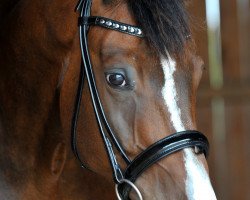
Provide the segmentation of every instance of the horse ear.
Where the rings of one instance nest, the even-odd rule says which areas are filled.
[[[66,146],[64,142],[61,142],[57,144],[52,154],[50,166],[50,171],[51,175],[55,177],[57,179],[59,178],[63,170],[65,164],[66,158],[66,154],[67,154],[66,150]]]

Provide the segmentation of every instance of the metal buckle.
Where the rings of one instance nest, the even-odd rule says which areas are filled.
[[[130,181],[126,179],[121,179],[119,183],[115,185],[115,189],[118,200],[123,200],[119,193],[118,188],[120,184],[125,183],[129,185],[133,188],[137,195],[139,200],[143,200],[142,194],[141,193],[135,184]]]

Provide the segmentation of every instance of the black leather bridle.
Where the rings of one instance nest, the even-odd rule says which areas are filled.
[[[71,139],[72,149],[76,157],[81,162],[82,167],[89,168],[80,158],[77,148],[77,124],[81,101],[84,81],[84,77],[86,76],[88,84],[96,119],[109,159],[113,173],[114,180],[116,184],[116,188],[118,199],[127,199],[131,187],[135,189],[140,199],[142,199],[140,192],[133,183],[142,172],[161,159],[184,148],[195,147],[199,149],[200,153],[204,153],[207,156],[209,148],[208,140],[203,134],[197,131],[187,130],[189,131],[178,132],[168,136],[155,143],[146,149],[141,153],[132,161],[128,157],[110,126],[107,119],[98,93],[88,50],[87,33],[90,25],[95,25],[139,37],[144,37],[142,30],[138,27],[123,23],[103,17],[95,16],[90,16],[91,5],[92,1],[90,0],[80,0],[77,9],[80,13],[79,24],[80,44],[82,56],[82,62],[79,82],[74,112],[72,120],[72,135]],[[117,161],[112,144],[115,146],[127,165],[126,171],[122,171]]]

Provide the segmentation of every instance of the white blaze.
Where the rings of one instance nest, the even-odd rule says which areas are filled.
[[[194,155],[191,149],[186,149],[184,150],[185,158],[185,165],[187,173],[186,185],[186,189],[187,195],[189,200],[216,200],[216,197],[210,182],[210,180],[207,173],[202,164]]]
[[[163,69],[165,81],[165,83],[162,89],[162,94],[170,114],[171,120],[176,131],[184,131],[185,129],[181,120],[181,111],[177,104],[178,99],[174,79],[174,73],[176,69],[176,62],[169,57],[169,60],[165,59],[162,55],[161,60],[161,62]]]
[[[206,171],[202,163],[198,160],[194,154],[191,149],[184,149],[184,158],[187,177],[185,182],[186,186],[186,193],[189,200],[216,200],[215,194],[211,185],[210,180]],[[169,60],[162,56],[161,57],[161,62],[164,74],[165,81],[164,85],[162,89],[162,95],[165,101],[167,107],[170,114],[170,118],[173,125],[177,132],[186,130],[182,122],[181,117],[181,111],[177,104],[178,98],[174,77],[174,73],[176,69],[176,62],[169,57]]]

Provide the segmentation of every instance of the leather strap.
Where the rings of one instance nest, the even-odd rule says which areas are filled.
[[[118,163],[115,155],[113,149],[112,145],[109,139],[109,137],[111,138],[113,143],[124,160],[128,165],[131,161],[130,160],[124,151],[118,140],[112,130],[108,122],[104,112],[96,85],[89,54],[88,49],[87,36],[88,28],[88,24],[84,24],[79,26],[80,38],[80,44],[82,56],[83,65],[86,76],[88,83],[89,89],[91,96],[92,104],[94,109],[95,115],[97,122],[107,153],[113,172],[114,180],[117,184],[123,178],[123,174]],[[80,17],[89,17],[90,14],[91,0],[86,0],[81,2],[78,6],[80,13]],[[77,149],[72,148],[74,152]],[[74,142],[71,143],[74,144]]]
[[[134,26],[124,23],[107,18],[98,16],[92,16],[88,17],[81,17],[79,20],[79,25],[95,25],[103,27],[109,29],[117,31],[134,36],[140,37],[144,37],[144,36],[141,29],[135,26]]]
[[[166,137],[150,146],[135,158],[125,171],[124,178],[134,183],[138,177],[147,169],[155,163],[167,156],[174,153],[186,148],[191,147],[198,147],[200,151],[199,153],[204,153],[208,157],[209,145],[207,138],[201,133],[197,131],[193,131],[187,130],[189,131],[184,131],[175,133]],[[131,190],[131,186],[127,184],[121,184],[118,188],[120,195],[124,200],[128,199],[129,194]]]
[[[133,182],[137,179],[140,174],[152,165],[160,160],[165,157],[171,154],[181,150],[185,148],[193,147],[197,147],[199,148],[201,153],[204,153],[206,157],[208,155],[209,145],[207,138],[204,135],[197,131],[191,131],[189,130],[187,131],[178,132],[176,133],[168,136],[159,141],[158,141],[149,147],[136,157],[132,162],[127,168],[125,172],[125,178]]]

